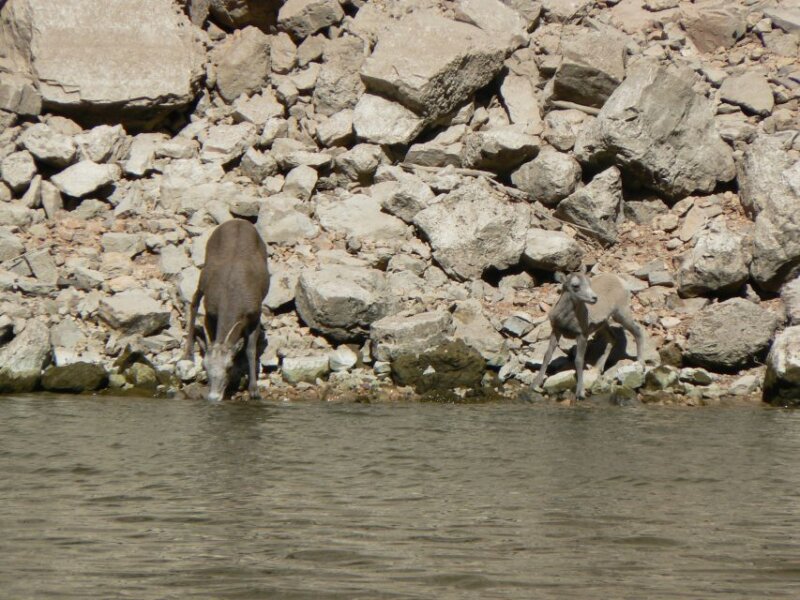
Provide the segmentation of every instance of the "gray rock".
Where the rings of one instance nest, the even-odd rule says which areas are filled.
[[[99,305],[98,314],[99,318],[113,328],[127,334],[138,333],[145,336],[151,335],[165,328],[169,324],[170,312],[168,308],[141,290],[137,289],[119,293],[109,297],[102,298]]]
[[[31,182],[37,171],[32,155],[27,150],[14,152],[3,158],[0,164],[0,175],[5,182],[14,192],[18,193],[24,191]]]
[[[24,329],[5,345],[0,348],[0,393],[17,393],[33,391],[39,382],[42,369],[51,361],[51,347],[49,330],[47,326],[35,319],[29,319],[25,324]]]
[[[530,210],[527,205],[506,203],[485,181],[479,180],[455,190],[438,202],[414,215],[414,223],[430,242],[436,262],[452,277],[462,280],[479,278],[488,267],[503,269],[518,263],[526,242],[526,235],[530,222]]]
[[[271,154],[263,153],[250,146],[244,153],[240,163],[240,167],[243,174],[249,178],[255,183],[261,183],[268,177],[278,174],[279,168],[276,160]]]
[[[768,7],[764,7],[764,15],[770,19],[777,27],[788,33],[797,32],[800,28],[800,11],[796,8],[784,7]]]
[[[25,116],[35,116],[41,114],[42,102],[41,95],[32,80],[17,74],[3,72],[0,76],[0,109],[12,113]]]
[[[454,329],[453,336],[461,340],[468,346],[476,350],[489,366],[499,367],[505,364],[509,357],[509,352],[506,340],[494,327],[485,315],[479,300],[466,300],[456,302],[452,313]]]
[[[527,42],[527,30],[528,24],[522,14],[499,0],[459,0],[455,8],[455,19],[474,25],[482,30],[504,47],[513,50],[522,46]]]
[[[710,293],[721,293],[734,291],[745,283],[749,276],[749,266],[751,255],[749,244],[741,235],[727,229],[722,221],[714,221],[706,231],[699,233],[692,249],[684,256],[677,275],[679,293],[684,297],[692,297],[706,295]]]
[[[453,393],[453,389],[475,389],[479,387],[486,370],[486,363],[477,351],[469,347],[461,339],[453,342],[447,342],[434,349],[418,355],[407,355],[401,356],[391,364],[391,372],[396,383],[400,385],[411,386],[419,393],[440,394],[449,399],[457,398]]]
[[[380,144],[408,144],[416,138],[423,128],[424,122],[422,118],[400,104],[372,94],[364,94],[355,106],[352,123],[358,138],[371,143]]]
[[[79,157],[83,160],[88,160],[98,163],[118,160],[127,154],[127,140],[124,128],[120,125],[111,126],[107,125],[99,125],[86,132],[77,135],[73,138],[79,150]]]
[[[122,166],[124,172],[135,177],[140,177],[151,171],[155,168],[155,157],[156,149],[167,139],[164,134],[152,133],[143,133],[135,136],[132,141],[128,151],[128,154]]]
[[[574,239],[563,232],[533,228],[527,231],[527,241],[522,256],[523,261],[534,268],[549,271],[573,272],[580,266],[583,255],[583,249]]]
[[[354,367],[358,362],[358,355],[349,346],[341,345],[328,354],[329,366],[332,372],[342,372],[347,371]]]
[[[342,146],[348,145],[352,140],[354,132],[353,128],[354,116],[354,112],[350,109],[346,109],[338,112],[332,115],[325,121],[318,125],[316,134],[319,142],[325,147]]]
[[[110,232],[102,235],[101,240],[102,249],[106,252],[114,252],[123,254],[129,257],[132,257],[144,251],[145,247],[144,237],[140,234],[134,234],[118,232]]]
[[[200,0],[201,3],[206,2],[215,22],[229,29],[238,29],[251,25],[258,27],[264,31],[275,25],[277,17],[277,11],[280,3],[275,0]]]
[[[337,169],[349,178],[356,181],[362,182],[368,182],[372,177],[378,167],[388,161],[387,157],[379,145],[368,144],[357,144],[356,146],[336,157],[335,164]]]
[[[317,356],[287,357],[283,359],[281,366],[281,373],[283,377],[288,383],[295,384],[302,382],[311,383],[315,383],[317,379],[325,377],[330,371],[328,355],[320,355]]]
[[[121,175],[121,168],[115,164],[98,164],[88,160],[84,160],[69,167],[51,178],[52,183],[63,193],[71,197],[82,198],[116,181]]]
[[[592,0],[542,0],[542,9],[548,21],[563,22],[571,21],[586,14],[593,3]]]
[[[739,76],[726,78],[720,89],[720,100],[742,107],[747,113],[768,116],[772,113],[774,106],[774,99],[771,87],[764,76],[755,72],[748,72]]]
[[[301,165],[291,170],[287,175],[283,188],[284,193],[298,198],[302,200],[307,200],[311,198],[318,181],[318,175],[316,170],[309,166]]]
[[[285,112],[284,107],[269,89],[264,89],[261,93],[250,96],[240,95],[234,103],[234,109],[233,118],[238,122],[248,122],[262,127],[268,122],[273,119],[282,118]]]
[[[546,141],[556,149],[565,152],[573,148],[576,141],[578,132],[588,117],[585,113],[574,109],[566,110],[555,110],[548,113],[544,120],[545,126],[543,136]]]
[[[226,164],[240,157],[246,149],[255,143],[257,136],[256,127],[251,123],[243,122],[234,125],[222,124],[213,126],[203,140],[200,157],[203,162],[218,162],[222,164]]]
[[[373,322],[370,328],[370,338],[372,346],[372,355],[376,360],[390,362],[402,355],[422,353],[443,343],[451,332],[452,328],[452,318],[449,312],[441,311],[432,311],[410,316],[388,316]]]
[[[531,200],[540,202],[547,206],[554,206],[560,201],[574,192],[581,179],[581,166],[572,156],[557,151],[550,147],[545,147],[535,159],[523,165],[511,175],[511,180],[516,187],[529,194]]]
[[[556,211],[557,216],[584,229],[584,232],[605,244],[614,244],[617,239],[617,226],[623,210],[622,187],[620,173],[617,168],[612,167],[596,176],[590,183],[561,201]]]
[[[376,199],[384,210],[408,223],[412,223],[415,215],[429,206],[433,201],[435,197],[429,186],[416,176],[409,174],[403,174],[395,181],[385,181],[377,183],[370,188],[370,195]]]
[[[113,115],[115,119],[141,119],[142,114],[161,113],[192,102],[202,77],[205,52],[187,17],[176,9],[172,0],[144,0],[134,3],[116,0],[98,6],[78,0],[65,0],[56,6],[46,0],[14,0],[5,4],[2,11],[4,46],[20,65],[35,76],[45,108],[79,110],[89,113]]]
[[[190,266],[190,261],[186,253],[182,247],[171,245],[166,245],[160,250],[159,266],[162,273],[168,277],[177,275],[181,273]]]
[[[397,100],[417,113],[432,119],[448,114],[468,99],[470,95],[487,84],[502,68],[505,51],[497,42],[481,30],[469,24],[454,22],[429,11],[416,11],[389,25],[380,35],[374,51],[364,64],[361,75],[369,90]],[[415,40],[415,44],[409,44],[409,40]]]
[[[251,94],[259,91],[268,84],[271,72],[270,53],[270,45],[268,36],[255,27],[247,27],[237,31],[213,50],[211,58],[216,67],[216,85],[220,94],[226,101],[231,102],[243,94]]]
[[[715,51],[718,47],[731,48],[746,32],[746,26],[745,13],[739,7],[724,0],[707,1],[689,5],[681,3],[680,20],[688,36],[700,51],[709,53]]]
[[[297,210],[300,203],[297,199],[287,196],[280,195],[270,197],[261,205],[256,226],[265,242],[283,245],[293,245],[318,235],[319,229],[312,219],[305,214]]]
[[[25,252],[25,247],[18,237],[6,228],[0,228],[0,263],[16,258]]]
[[[337,0],[289,0],[282,5],[278,14],[278,24],[283,30],[288,32],[298,39],[303,39],[326,27],[338,23],[344,16],[344,12]]]
[[[785,307],[787,319],[791,325],[796,325],[800,324],[800,276],[788,282],[781,288],[780,293],[782,299]]]
[[[30,209],[19,202],[4,202],[0,204],[0,226],[6,226],[25,227],[31,224],[34,212]]]
[[[329,198],[320,201],[317,207],[317,216],[321,225],[325,230],[342,234],[346,237],[361,240],[384,240],[389,241],[408,237],[408,226],[401,220],[382,211],[380,202],[375,198],[362,194],[354,194],[342,200]]]
[[[108,373],[102,365],[85,362],[76,362],[68,365],[48,367],[44,372],[42,378],[42,386],[46,391],[78,394],[96,391],[105,387],[108,382]]]
[[[329,116],[346,109],[353,109],[366,89],[358,73],[364,61],[364,49],[362,40],[351,37],[344,37],[327,43],[324,55],[324,62],[317,77],[314,88],[313,97],[315,107],[318,114]]]
[[[389,292],[389,286],[383,272],[368,268],[331,265],[319,271],[306,270],[301,275],[298,282],[295,301],[298,314],[304,323],[312,329],[339,342],[358,340],[366,335],[371,323],[395,312],[395,302]]]
[[[771,197],[789,196],[793,195],[785,173],[792,167],[793,161],[788,152],[786,139],[780,136],[759,135],[746,149],[738,165],[739,196],[743,206],[750,215],[758,215]],[[799,189],[795,195],[800,196]]]
[[[735,298],[707,307],[696,315],[687,329],[687,341],[684,354],[684,359],[692,364],[713,370],[718,369],[727,370],[740,368],[753,362],[765,353],[782,319],[773,313],[747,300],[740,298]]]
[[[49,248],[43,248],[27,253],[25,257],[26,261],[34,276],[39,282],[51,285],[55,285],[59,277],[59,272]]]
[[[60,168],[68,166],[76,156],[76,147],[72,138],[53,130],[46,123],[36,123],[27,128],[20,137],[20,141],[24,148],[30,152],[35,158],[43,163]]]
[[[612,155],[622,169],[648,187],[669,197],[680,198],[695,192],[711,192],[718,183],[730,181],[736,175],[732,151],[718,135],[710,103],[692,89],[692,76],[683,71],[675,73],[648,60],[641,60],[628,68],[628,76],[604,105],[588,136],[591,141],[575,152],[584,159],[593,160],[593,156]]]
[[[567,37],[562,43],[563,59],[553,79],[553,90],[556,98],[594,107],[601,107],[626,76],[624,63],[625,47],[623,41],[599,31],[588,31]]]
[[[767,358],[767,368],[764,383],[763,400],[775,405],[797,407],[800,403],[800,326],[793,326],[787,328],[777,336]]]
[[[466,167],[494,171],[500,173],[507,173],[535,155],[539,149],[540,141],[538,137],[525,133],[520,126],[511,125],[465,135],[462,153],[462,164]]]
[[[271,310],[276,310],[294,301],[299,274],[300,269],[298,265],[272,262],[270,265],[270,284],[268,293],[263,303]]]
[[[528,132],[533,133],[541,129],[542,120],[541,113],[534,85],[530,77],[509,73],[503,80],[500,90],[502,98],[512,124],[520,125]]]

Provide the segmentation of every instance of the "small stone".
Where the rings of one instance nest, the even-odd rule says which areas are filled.
[[[315,383],[317,379],[326,376],[330,369],[328,356],[324,355],[318,356],[308,356],[291,358],[287,357],[282,360],[281,371],[283,377],[288,383],[295,384],[302,382],[311,383]]]

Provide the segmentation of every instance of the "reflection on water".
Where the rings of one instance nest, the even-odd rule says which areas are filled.
[[[2,598],[237,598],[517,598],[800,597],[800,413],[755,409],[702,410],[561,408],[518,404],[461,406],[425,404],[373,405],[209,405],[202,402],[152,400],[11,397],[0,399],[0,586]]]

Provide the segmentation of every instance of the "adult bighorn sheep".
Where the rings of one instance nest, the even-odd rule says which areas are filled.
[[[233,219],[218,226],[208,239],[205,261],[197,289],[192,299],[184,359],[192,360],[195,335],[195,320],[200,301],[204,297],[205,314],[206,348],[203,364],[208,376],[208,401],[219,401],[223,399],[227,387],[230,368],[247,339],[246,352],[249,370],[249,382],[248,391],[251,398],[258,398],[257,378],[258,364],[257,348],[260,331],[261,306],[269,287],[269,277],[266,246],[252,223],[241,219]]]
[[[630,295],[618,276],[606,273],[596,275],[590,281],[583,266],[580,271],[565,275],[558,273],[555,278],[561,283],[561,294],[548,316],[551,324],[552,332],[542,364],[533,386],[537,388],[541,386],[554,350],[562,336],[576,340],[575,366],[577,379],[576,390],[576,399],[585,398],[583,378],[584,362],[585,353],[589,336],[596,331],[603,335],[605,342],[605,348],[596,365],[598,372],[602,374],[614,340],[609,328],[609,321],[613,319],[634,335],[637,347],[637,361],[643,365],[645,334],[643,329],[634,319],[629,307]]]

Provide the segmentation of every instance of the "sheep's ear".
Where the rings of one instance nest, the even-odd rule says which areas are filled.
[[[564,273],[560,271],[559,271],[555,273],[554,278],[555,276],[555,281],[559,283],[564,283],[566,279],[566,277]]]

